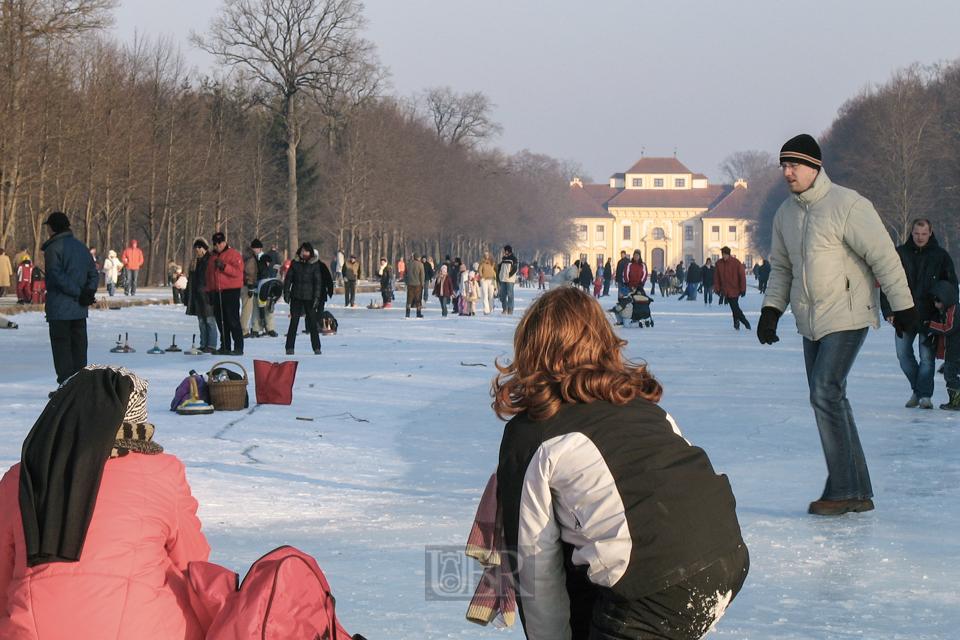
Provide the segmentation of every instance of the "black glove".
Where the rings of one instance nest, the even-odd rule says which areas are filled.
[[[776,331],[778,321],[782,313],[774,307],[770,306],[766,306],[762,308],[757,330],[757,335],[761,344],[772,344],[779,341]]]
[[[742,297],[743,299],[746,295],[746,291],[745,291],[740,294],[741,299]]]
[[[79,305],[86,307],[93,305],[96,301],[95,297],[96,291],[95,289],[82,289],[78,301]]]
[[[316,314],[319,310],[320,306],[320,300],[315,298],[312,302],[312,308]]]
[[[915,306],[902,310],[893,312],[893,324],[898,338],[902,338],[904,330],[908,330],[915,326],[920,319],[920,315]]]
[[[219,270],[224,271],[225,267],[226,266],[224,262],[218,258],[218,259],[215,260],[215,265]]]

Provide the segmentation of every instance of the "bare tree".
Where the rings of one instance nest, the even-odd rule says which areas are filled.
[[[414,99],[415,109],[426,121],[430,123],[438,138],[450,144],[471,149],[483,141],[500,134],[503,130],[501,125],[492,121],[491,113],[495,105],[481,92],[456,94],[450,86],[427,89]]]
[[[770,153],[765,151],[749,150],[747,151],[739,151],[729,154],[719,165],[722,183],[733,184],[741,178],[749,184],[766,171],[777,165],[776,158]]]
[[[44,56],[43,45],[53,42],[70,41],[89,32],[105,28],[112,23],[111,9],[117,4],[117,0],[0,0],[0,82],[3,104],[3,126],[0,130],[0,169],[5,187],[0,193],[0,245],[4,244],[14,233],[21,177],[26,115],[22,105],[32,67]]]
[[[297,186],[297,149],[301,135],[298,105],[304,93],[320,92],[327,86],[342,84],[344,75],[356,73],[358,62],[372,54],[373,46],[358,35],[365,23],[362,13],[362,5],[354,0],[225,0],[219,14],[213,21],[205,38],[194,33],[190,37],[198,47],[216,56],[225,65],[246,69],[270,88],[280,100],[286,137],[288,242],[291,252],[299,245]]]

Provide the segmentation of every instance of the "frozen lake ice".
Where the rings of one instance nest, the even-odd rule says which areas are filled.
[[[184,349],[198,326],[180,307],[157,306],[91,312],[89,361],[123,365],[150,381],[149,409],[158,442],[185,462],[214,560],[242,574],[256,558],[282,544],[292,544],[315,556],[331,581],[344,627],[374,640],[467,637],[523,637],[519,627],[501,632],[465,621],[466,601],[425,600],[425,548],[436,544],[463,547],[486,480],[495,468],[502,425],[489,407],[495,357],[510,358],[513,328],[537,290],[519,288],[517,316],[442,317],[432,298],[423,320],[404,320],[402,310],[342,309],[336,297],[328,307],[340,321],[339,335],[323,338],[323,356],[300,355],[293,404],[186,418],[168,411],[174,388],[192,367],[204,373],[221,357],[147,354],[156,331],[164,348],[174,333]],[[826,471],[804,377],[801,344],[789,313],[781,320],[777,345],[761,346],[752,331],[734,331],[728,307],[656,297],[651,309],[657,325],[653,329],[621,328],[629,357],[645,359],[666,390],[660,405],[673,415],[687,439],[706,450],[717,470],[730,476],[752,565],[744,588],[710,637],[748,639],[836,639],[955,638],[960,634],[960,414],[902,408],[910,392],[895,358],[892,327],[871,332],[851,374],[848,389],[874,483],[876,511],[833,518],[806,515],[807,504],[820,496]],[[7,411],[0,434],[0,468],[18,462],[21,443],[56,385],[46,327],[41,313],[16,315],[20,330],[0,332],[0,401]],[[253,379],[252,359],[285,360],[282,337],[248,340],[240,361]],[[761,297],[753,288],[741,304],[753,324],[757,320]],[[129,332],[136,354],[109,353],[121,332]],[[286,331],[286,306],[277,309],[277,331]],[[941,376],[937,376],[936,406],[947,400]],[[299,352],[310,353],[308,336],[299,335]],[[362,304],[377,294],[360,294]]]

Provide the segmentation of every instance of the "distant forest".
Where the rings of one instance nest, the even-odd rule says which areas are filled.
[[[864,89],[843,105],[828,130],[818,137],[822,149],[824,169],[833,182],[854,189],[873,203],[896,245],[904,242],[909,234],[912,220],[923,218],[931,220],[939,244],[955,255],[960,247],[960,60],[952,63],[927,67],[916,65],[895,71],[887,82]],[[720,168],[727,180],[734,180],[741,175],[748,177],[750,205],[757,218],[752,234],[765,254],[769,251],[774,213],[788,195],[774,155],[761,152],[738,152],[725,159]]]
[[[390,95],[388,73],[377,57],[374,44],[364,40],[362,6],[353,0],[226,0],[210,28],[193,36],[194,45],[215,55],[222,65],[211,77],[190,72],[179,49],[168,39],[120,43],[106,36],[115,0],[2,0],[0,6],[0,247],[36,253],[44,239],[40,225],[51,211],[62,210],[71,218],[75,235],[104,257],[110,248],[119,252],[135,237],[145,252],[148,283],[159,282],[170,259],[187,267],[194,238],[225,230],[230,244],[242,250],[254,237],[289,254],[301,241],[311,241],[329,263],[338,248],[358,256],[367,275],[382,255],[392,261],[415,250],[441,258],[448,253],[476,260],[482,250],[511,242],[525,259],[540,259],[563,249],[573,236],[565,194],[569,179],[581,169],[576,164],[525,151],[509,156],[491,145],[501,127],[491,119],[494,106],[485,95],[435,87],[407,97]]]

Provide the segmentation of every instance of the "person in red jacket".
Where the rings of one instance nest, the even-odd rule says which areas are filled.
[[[625,266],[623,276],[624,282],[631,292],[635,291],[638,287],[642,290],[646,281],[648,276],[646,267],[642,260],[641,254],[639,250],[635,250],[631,261]]]
[[[146,397],[147,383],[125,368],[91,365],[79,371],[56,392],[24,441],[21,459],[0,480],[0,638],[26,640],[90,640],[129,638],[144,640],[203,640],[203,630],[192,608],[185,573],[191,561],[207,561],[210,549],[197,516],[198,502],[191,494],[183,463],[152,440],[155,427],[147,422]]]
[[[739,306],[739,298],[746,295],[746,281],[744,267],[739,260],[731,256],[731,249],[725,246],[721,248],[721,259],[717,261],[714,274],[714,292],[726,299],[732,311],[735,329],[739,331],[741,322],[750,331],[751,326]]]
[[[16,290],[17,292],[18,304],[29,304],[32,300],[32,288],[34,269],[28,256],[24,257],[17,269],[17,285]]]
[[[132,239],[129,246],[122,253],[121,261],[123,262],[126,273],[124,288],[125,295],[135,295],[139,270],[144,262],[144,258],[142,250],[138,248],[138,243],[136,239]]]
[[[241,298],[241,289],[243,285],[244,259],[238,251],[228,246],[224,232],[217,232],[212,236],[213,249],[208,263],[206,291],[214,310],[214,314],[221,337],[221,348],[216,353],[220,355],[242,356],[244,344],[240,314]],[[231,337],[233,346],[231,351]]]

